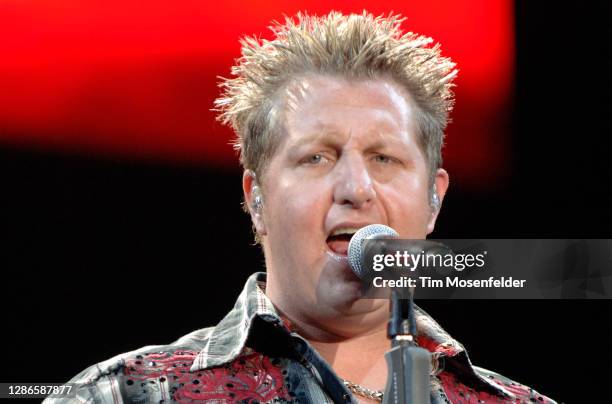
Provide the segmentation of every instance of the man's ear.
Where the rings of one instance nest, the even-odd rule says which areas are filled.
[[[430,204],[431,206],[431,213],[428,224],[427,231],[427,235],[434,231],[436,221],[441,208],[443,200],[449,185],[449,176],[446,170],[439,168],[436,173],[434,181],[434,188],[432,192]]]
[[[245,202],[247,208],[251,216],[255,231],[261,236],[266,235],[266,230],[263,215],[263,196],[261,188],[257,181],[255,173],[251,170],[244,170],[242,184]]]

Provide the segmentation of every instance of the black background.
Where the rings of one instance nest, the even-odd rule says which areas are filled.
[[[250,222],[239,206],[242,199],[239,169],[225,171],[199,167],[181,167],[5,147],[0,149],[1,201],[0,217],[4,358],[1,381],[64,382],[89,365],[143,345],[169,343],[192,330],[215,324],[229,310],[248,275],[263,268],[263,259],[257,247],[251,246]],[[610,154],[606,145],[610,132],[610,62],[606,61],[610,8],[605,1],[567,4],[520,1],[516,6],[517,66],[512,131],[512,175],[487,193],[468,191],[455,182],[447,196],[434,236],[441,238],[610,238],[611,177]],[[419,303],[468,349],[473,362],[531,386],[563,403],[607,402],[605,381],[611,300],[539,301],[432,301]]]

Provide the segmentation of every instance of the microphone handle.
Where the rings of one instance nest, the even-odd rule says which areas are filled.
[[[401,341],[389,350],[385,355],[388,371],[387,382],[383,397],[383,404],[430,404],[430,378],[431,354],[425,349],[418,347],[407,341]]]

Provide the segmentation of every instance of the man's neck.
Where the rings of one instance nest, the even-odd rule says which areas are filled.
[[[386,331],[386,322],[381,323],[365,332],[357,334],[340,336],[323,330],[319,327],[315,327],[292,319],[291,322],[294,329],[310,342],[310,343],[328,363],[341,378],[374,390],[383,390],[386,382],[387,370],[384,354],[389,350],[390,346]]]
[[[324,342],[313,340],[309,341],[340,377],[365,386],[372,389],[382,389],[386,380],[386,363],[384,359],[384,355],[390,348],[389,342],[386,336],[386,327],[375,331],[369,334],[357,336],[336,342]]]

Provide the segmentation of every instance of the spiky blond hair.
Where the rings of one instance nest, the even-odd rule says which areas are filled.
[[[450,59],[442,57],[439,44],[432,45],[433,39],[410,32],[402,33],[400,26],[404,19],[400,15],[374,16],[368,13],[345,15],[333,11],[321,17],[298,13],[296,21],[286,16],[284,25],[275,21],[270,28],[276,37],[270,41],[248,36],[241,40],[242,56],[231,70],[233,78],[225,79],[220,83],[223,93],[215,102],[219,120],[232,126],[237,136],[235,148],[240,151],[240,160],[244,168],[252,170],[261,177],[269,160],[273,156],[278,144],[278,128],[282,107],[282,100],[277,100],[278,94],[297,78],[310,74],[335,75],[350,78],[374,78],[389,77],[409,92],[416,104],[420,144],[428,161],[430,181],[434,178],[436,170],[442,163],[441,152],[448,115],[453,106],[452,80],[458,74],[454,64]]]

